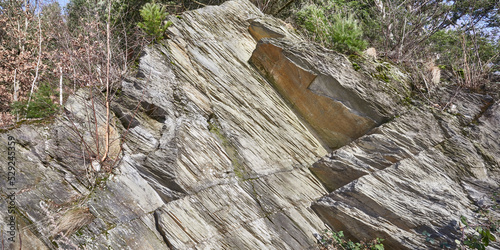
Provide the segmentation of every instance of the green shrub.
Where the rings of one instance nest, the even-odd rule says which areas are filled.
[[[367,42],[363,38],[363,32],[359,23],[349,11],[342,10],[332,2],[328,2],[321,6],[314,4],[305,5],[296,14],[298,23],[317,41],[340,52],[351,54],[364,50],[367,46]]]
[[[318,240],[319,240],[319,248],[322,249],[335,249],[358,250],[383,250],[384,248],[382,243],[383,239],[377,238],[368,242],[363,242],[363,241],[356,243],[350,240],[346,240],[344,237],[343,231],[336,232],[334,231],[325,229]]]
[[[44,83],[39,86],[38,91],[33,94],[33,97],[28,107],[28,101],[20,101],[14,102],[11,106],[11,112],[14,114],[18,114],[23,117],[30,118],[42,118],[50,116],[54,114],[58,111],[58,105],[50,98],[53,96],[57,96],[58,94],[48,83]]]
[[[140,12],[143,22],[139,22],[138,25],[145,33],[153,37],[154,40],[159,40],[163,39],[163,36],[166,29],[173,23],[169,21],[165,24],[164,21],[169,14],[165,11],[165,7],[160,5],[156,3],[147,3],[141,8]]]
[[[316,41],[323,43],[327,42],[328,32],[328,21],[325,15],[325,9],[320,7],[315,4],[311,4],[303,7],[297,14],[297,20],[299,24],[313,36]]]
[[[498,241],[496,236],[500,229],[500,218],[493,216],[494,212],[498,211],[500,204],[498,195],[494,194],[492,198],[494,205],[489,207],[481,207],[478,213],[481,220],[481,223],[475,223],[469,222],[465,216],[460,216],[460,221],[462,224],[460,227],[462,238],[456,241],[457,244],[466,246],[470,249],[484,250],[493,242]]]
[[[340,13],[332,15],[331,39],[334,44],[335,49],[342,52],[349,53],[359,52],[367,48],[367,42],[363,38],[363,33],[357,20],[349,12],[346,16]]]

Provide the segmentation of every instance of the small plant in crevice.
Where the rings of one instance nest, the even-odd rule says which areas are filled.
[[[495,193],[492,198],[494,205],[485,207],[481,207],[478,212],[480,223],[473,223],[469,221],[465,216],[461,216],[460,221],[461,223],[460,228],[461,236],[460,240],[456,240],[457,245],[458,245],[463,249],[474,249],[483,250],[487,247],[493,242],[497,241],[498,233],[500,229],[500,219],[497,212],[500,207],[499,199],[499,195]]]
[[[84,204],[86,199],[85,198],[79,199],[73,204],[68,203],[63,205],[58,205],[52,202],[41,200],[39,203],[39,207],[46,217],[43,227],[44,227],[42,231],[47,240],[51,242],[59,249],[79,249],[71,237],[71,235],[90,223],[95,217],[90,212],[88,207]]]
[[[356,71],[359,71],[361,68],[358,63],[354,62],[352,62],[353,69]]]
[[[460,249],[476,249],[483,250],[491,244],[489,243],[496,241],[495,232],[498,232],[498,225],[495,226],[483,224],[475,224],[468,222],[467,218],[461,215],[461,221],[463,225],[461,225],[460,229],[462,233],[460,240],[456,240],[457,245],[462,247]]]
[[[472,249],[485,250],[492,242],[496,242],[498,237],[498,233],[500,229],[500,220],[498,210],[500,207],[500,196],[496,193],[494,193],[491,199],[493,205],[487,205],[481,206],[477,213],[473,222],[464,216],[460,216],[460,221],[458,224],[458,228],[460,237],[453,242],[455,243],[446,242],[431,236],[431,234],[423,230],[422,235],[426,237],[425,242],[434,248],[447,249],[462,249],[460,250]]]
[[[352,66],[355,71],[358,71],[362,69],[361,65],[363,64],[365,59],[357,54],[352,54],[348,56],[349,61],[351,62]]]
[[[319,246],[319,249],[324,250],[334,249],[357,250],[383,250],[384,248],[382,243],[383,239],[378,238],[368,241],[354,242],[350,240],[345,240],[343,231],[336,232],[331,230],[325,229],[321,235],[317,235],[318,242]]]
[[[481,206],[477,213],[479,218],[480,223],[472,223],[468,221],[466,217],[461,216],[461,223],[464,225],[460,227],[461,235],[460,243],[459,245],[468,247],[472,249],[484,249],[488,246],[493,242],[497,241],[497,237],[500,230],[500,219],[499,215],[500,205],[500,195],[495,191],[491,197],[491,205]]]

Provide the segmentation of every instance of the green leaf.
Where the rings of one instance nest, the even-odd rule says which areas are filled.
[[[468,226],[467,219],[465,216],[461,216],[461,218],[460,216],[462,224],[465,224],[463,225]]]

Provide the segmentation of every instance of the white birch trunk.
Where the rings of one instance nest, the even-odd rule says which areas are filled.
[[[18,89],[17,84],[16,78],[17,76],[17,69],[15,69],[14,76],[14,80],[13,85],[14,83],[14,90],[13,99],[14,101],[18,101],[17,92]]]
[[[60,73],[59,90],[59,102],[62,107],[63,104],[63,85],[62,87],[63,79],[63,75],[62,68],[60,65],[59,70],[60,68]]]
[[[33,80],[31,88],[28,102],[27,107],[28,110],[30,103],[34,89],[39,73],[39,69],[41,60],[42,48],[42,38],[41,25],[40,14],[38,14],[38,22],[39,40],[39,46],[38,59],[37,63],[35,76]]]

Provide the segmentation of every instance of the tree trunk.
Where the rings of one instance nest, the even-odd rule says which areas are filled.
[[[40,14],[38,14],[38,23],[39,41],[39,46],[38,59],[37,63],[35,76],[33,80],[29,97],[27,107],[28,110],[30,103],[34,89],[39,73],[39,69],[41,60],[42,48],[42,40],[41,23]]]
[[[109,130],[110,122],[110,105],[109,94],[110,72],[111,55],[110,46],[110,30],[111,0],[108,0],[108,14],[106,26],[107,50],[106,76],[106,97],[105,101],[106,107],[106,122],[105,127],[106,125],[105,140],[105,151],[101,161],[105,161],[108,156],[109,148],[109,138],[110,128]]]
[[[62,68],[63,67],[59,66],[60,72],[59,90],[59,102],[62,107],[63,103],[63,85],[62,87],[63,81],[63,73]]]
[[[14,89],[13,100],[16,101],[18,100],[17,95],[17,91],[18,89],[16,80],[17,74],[17,69],[15,69],[14,75],[14,79],[13,83],[14,85]]]

